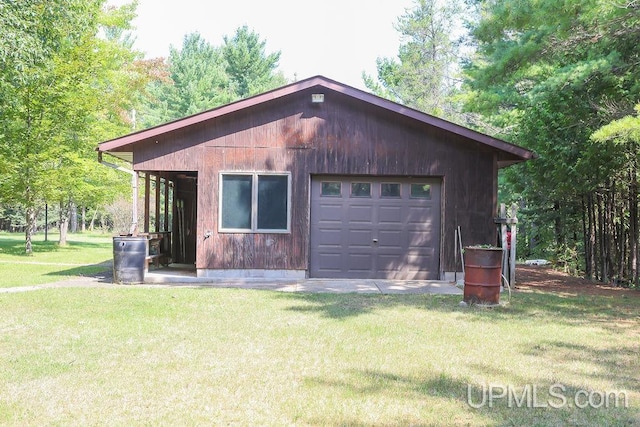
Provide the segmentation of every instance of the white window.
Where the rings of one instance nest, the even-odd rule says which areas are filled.
[[[220,173],[219,222],[219,231],[223,232],[270,233],[285,233],[290,232],[290,207],[291,181],[289,173],[233,173]]]

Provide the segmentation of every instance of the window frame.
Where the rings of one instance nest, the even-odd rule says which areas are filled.
[[[380,183],[380,198],[383,199],[402,199],[402,183],[398,182],[383,181],[381,182]],[[382,194],[382,186],[385,185],[396,185],[398,188],[398,196],[386,196]]]
[[[326,197],[341,198],[342,196],[342,181],[337,181],[321,180],[320,183],[320,197]],[[338,184],[339,186],[339,194],[325,194],[323,193],[324,189],[324,184]]]
[[[291,234],[291,213],[292,187],[291,172],[259,171],[221,171],[218,175],[218,233],[225,233],[260,234]],[[262,229],[258,228],[258,204],[259,180],[260,176],[277,176],[286,177],[287,181],[287,210],[286,229]],[[225,176],[251,176],[251,213],[250,218],[251,228],[224,228],[222,223],[223,207],[223,181]]]
[[[350,183],[349,190],[350,192],[349,197],[352,198],[371,199],[373,196],[373,183],[370,181],[366,181],[362,180],[364,181],[351,181]],[[368,195],[360,196],[362,195],[354,195],[354,185],[362,185],[360,184],[368,185],[369,187]]]
[[[424,182],[414,182],[409,184],[409,195],[410,199],[428,200],[432,200],[431,187],[432,189],[432,183]],[[429,186],[429,193],[428,197],[422,197],[418,195],[414,195],[413,192],[413,185],[425,187],[423,186]]]

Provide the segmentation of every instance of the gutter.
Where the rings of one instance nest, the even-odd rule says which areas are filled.
[[[102,156],[103,152],[99,151],[98,154],[98,160],[101,164],[119,171],[127,173],[131,175],[132,199],[132,220],[131,225],[129,231],[129,235],[133,236],[137,236],[138,232],[138,214],[137,210],[138,188],[138,176],[137,172],[109,162],[103,160]]]

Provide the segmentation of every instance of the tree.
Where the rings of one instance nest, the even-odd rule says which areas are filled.
[[[117,108],[124,105],[132,88],[123,91],[124,85],[115,76],[122,78],[133,70],[133,57],[121,54],[131,53],[125,46],[97,37],[98,29],[128,22],[136,5],[103,9],[103,1],[91,0],[26,0],[18,4],[9,1],[0,4],[0,94],[4,107],[0,121],[0,163],[3,173],[0,179],[0,199],[5,203],[23,205],[26,211],[25,251],[30,254],[37,210],[48,201],[57,200],[64,204],[86,190],[86,185],[104,175],[95,168],[94,137],[107,127],[101,124],[102,114],[108,110],[116,128],[124,122]]]
[[[464,9],[460,1],[416,0],[413,8],[400,17],[395,28],[401,34],[403,42],[399,48],[398,59],[390,58],[377,58],[377,81],[363,73],[363,79],[367,88],[377,94],[428,113],[452,119],[457,113],[451,97],[457,86],[456,76],[460,60],[460,48],[459,39],[463,31]]]
[[[224,60],[220,48],[215,48],[201,37],[199,33],[191,33],[184,37],[182,49],[171,47],[168,63],[164,65],[166,74],[150,84],[147,106],[143,113],[143,124],[147,126],[154,125],[190,115],[227,103],[234,99],[234,95],[230,89],[230,82],[225,70]]]
[[[618,276],[624,277],[624,267],[630,272],[629,278],[633,284],[638,285],[640,267],[639,244],[638,191],[638,166],[640,162],[640,103],[635,106],[636,116],[631,115],[615,120],[599,129],[591,135],[591,139],[597,143],[603,144],[607,148],[614,147],[616,153],[614,170],[616,174],[613,178],[615,183],[627,188],[627,205],[629,218],[628,225],[628,240],[620,242],[622,246],[622,252],[628,253],[627,262]]]
[[[466,109],[483,114],[485,119],[503,131],[500,136],[538,152],[540,159],[506,169],[502,177],[510,194],[519,198],[518,202],[524,207],[523,216],[536,229],[537,255],[551,257],[600,280],[622,279],[627,274],[624,267],[629,248],[626,242],[629,230],[624,221],[632,208],[626,201],[629,187],[619,185],[615,180],[620,151],[610,143],[598,143],[589,136],[603,125],[629,114],[640,95],[637,79],[640,64],[637,60],[637,46],[640,39],[640,5],[636,2],[528,0],[516,2],[504,1],[477,1],[483,13],[471,32],[477,47],[475,58],[466,65]]]
[[[171,46],[168,60],[161,65],[163,70],[149,86],[147,97],[143,100],[142,125],[148,127],[198,113],[255,94],[283,85],[287,82],[276,70],[280,52],[267,55],[264,51],[266,42],[260,40],[258,35],[244,27],[240,27],[232,38],[224,36],[224,46],[217,47],[210,44],[197,33],[186,34],[180,49]]]
[[[232,81],[232,89],[238,98],[244,98],[284,85],[286,81],[281,73],[276,73],[280,52],[266,54],[265,49],[266,41],[261,41],[259,35],[244,25],[237,29],[233,37],[224,36],[223,56],[226,62],[226,71]]]

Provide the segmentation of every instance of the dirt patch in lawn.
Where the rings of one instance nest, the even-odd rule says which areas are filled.
[[[583,278],[571,276],[561,271],[555,270],[549,266],[539,266],[517,265],[516,270],[516,284],[515,289],[520,291],[533,292],[539,291],[544,292],[552,292],[570,294],[604,295],[608,296],[619,295],[624,295],[640,297],[640,291],[630,289],[622,287],[615,287],[609,284],[593,281]]]

